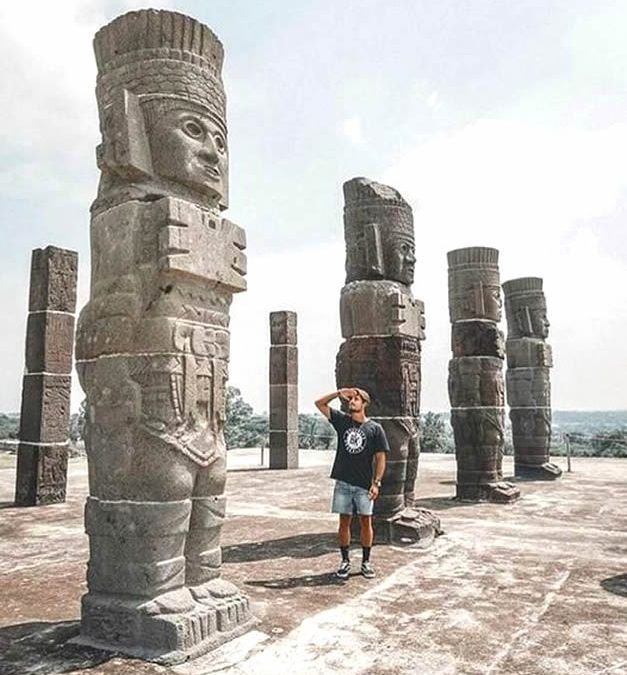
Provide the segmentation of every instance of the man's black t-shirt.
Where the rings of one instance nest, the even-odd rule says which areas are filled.
[[[338,446],[331,474],[331,478],[368,489],[372,485],[373,473],[372,463],[375,452],[381,451],[389,452],[389,444],[382,426],[373,420],[368,420],[362,423],[353,421],[351,416],[330,407],[330,422],[338,434]]]

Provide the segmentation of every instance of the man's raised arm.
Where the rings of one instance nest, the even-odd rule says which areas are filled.
[[[353,389],[341,389],[326,395],[315,401],[315,405],[320,412],[328,419],[330,418],[331,411],[329,404],[331,401],[338,397],[345,400],[349,399],[353,394]]]

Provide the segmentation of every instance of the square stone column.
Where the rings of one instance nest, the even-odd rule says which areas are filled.
[[[64,502],[66,493],[72,358],[74,338],[78,253],[49,246],[44,249],[35,249],[32,254],[29,304],[20,423],[15,503],[19,506],[28,506]]]
[[[269,465],[271,469],[291,469],[298,468],[298,358],[297,335],[297,313],[289,311],[270,312],[270,332],[271,336],[269,378],[269,440],[270,452]]]

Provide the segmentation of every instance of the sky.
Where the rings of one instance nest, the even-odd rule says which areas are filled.
[[[552,373],[552,402],[554,409],[627,409],[627,301],[627,3],[601,0],[428,0],[182,0],[150,3],[152,7],[177,9],[209,25],[225,44],[224,75],[228,104],[231,195],[228,217],[247,229],[248,291],[233,299],[230,381],[258,413],[268,409],[269,311],[294,310],[299,314],[300,412],[313,412],[313,399],[335,389],[334,362],[340,342],[339,297],[344,278],[342,182],[363,175],[396,187],[414,208],[417,257],[414,295],[424,301],[427,325],[422,362],[422,411],[449,409],[446,382],[450,350],[446,251],[468,245],[499,248],[501,281],[525,275],[544,278],[555,364]],[[5,317],[0,339],[0,411],[19,411],[31,250],[51,244],[79,251],[79,308],[89,296],[89,207],[96,194],[95,146],[100,142],[94,90],[96,71],[91,41],[97,29],[125,11],[147,5],[121,0],[3,3],[0,9],[0,97],[2,116],[0,127],[0,297]],[[71,404],[75,410],[84,396],[75,381]]]

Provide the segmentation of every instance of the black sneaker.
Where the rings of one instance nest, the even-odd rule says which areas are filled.
[[[364,577],[369,579],[375,577],[375,572],[370,562],[362,562],[361,567],[361,573]]]
[[[342,561],[341,565],[335,573],[335,577],[343,580],[347,580],[350,575],[351,565],[350,561]]]

